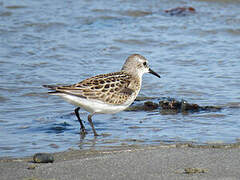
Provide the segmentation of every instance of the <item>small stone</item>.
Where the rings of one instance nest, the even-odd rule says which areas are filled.
[[[160,106],[158,104],[151,101],[147,101],[145,102],[144,103],[144,110],[147,111],[153,110],[158,108]]]
[[[30,170],[34,170],[37,166],[34,164],[32,164],[28,166],[27,169]]]
[[[205,173],[209,170],[206,169],[198,168],[185,168],[184,171],[184,173],[188,174],[199,173]]]
[[[191,7],[177,7],[172,9],[166,10],[164,12],[172,16],[184,16],[196,13],[196,12],[195,8]]]
[[[59,148],[59,146],[55,144],[53,144],[53,143],[48,145],[52,148],[57,148],[55,149]]]
[[[162,109],[167,110],[174,110],[179,111],[181,108],[181,102],[178,101],[172,98],[170,98],[166,100],[159,101],[159,105]]]
[[[52,154],[46,153],[36,153],[33,157],[33,161],[36,163],[53,163],[54,162],[54,158]]]
[[[181,111],[184,112],[190,111],[193,112],[198,112],[200,110],[200,106],[196,104],[189,104],[187,101],[183,100],[181,102]]]

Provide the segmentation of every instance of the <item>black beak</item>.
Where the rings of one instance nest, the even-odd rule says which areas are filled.
[[[149,73],[150,73],[158,77],[159,79],[160,77],[160,75],[155,72],[151,69],[149,67]]]

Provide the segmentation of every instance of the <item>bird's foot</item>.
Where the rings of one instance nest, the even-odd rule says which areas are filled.
[[[84,128],[80,128],[80,134],[85,136],[87,133],[86,129]]]

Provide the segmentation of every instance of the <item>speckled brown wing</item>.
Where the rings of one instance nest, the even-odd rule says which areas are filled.
[[[55,89],[56,91],[73,95],[88,99],[97,99],[106,102],[110,104],[121,104],[127,101],[128,97],[132,95],[135,92],[132,86],[131,88],[130,85],[132,76],[124,72],[117,72],[115,73],[103,74],[89,78],[78,83],[70,86],[64,86],[58,87]]]

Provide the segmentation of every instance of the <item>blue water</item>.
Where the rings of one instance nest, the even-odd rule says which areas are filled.
[[[239,1],[206,1],[171,0],[151,1],[142,0],[136,1],[115,0],[111,1],[49,1],[45,0],[39,1],[22,1],[0,2],[0,129],[0,157],[7,156],[15,157],[32,155],[37,152],[52,152],[66,150],[70,148],[81,149],[134,145],[182,142],[207,143],[217,142],[232,143],[239,141],[240,135],[240,72],[239,52],[240,46],[240,26]],[[56,96],[48,96],[46,89],[42,88],[42,84],[72,84],[91,76],[103,73],[118,71],[128,56],[134,53],[139,53],[147,58],[152,68],[162,76],[161,80],[148,74],[144,76],[142,89],[139,96],[170,97],[186,100],[191,103],[196,103],[202,106],[209,105],[223,106],[223,110],[215,112],[202,112],[190,114],[175,114],[163,115],[159,111],[145,112],[122,112],[111,115],[95,115],[93,119],[97,132],[105,135],[95,138],[87,121],[87,113],[81,110],[81,115],[85,122],[88,133],[84,139],[79,136],[79,124],[73,113],[74,107]],[[170,16],[163,11],[180,6],[191,6],[196,9],[196,13],[183,16]]]

